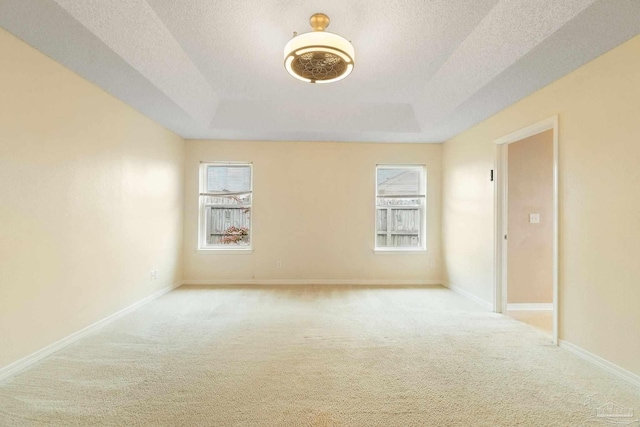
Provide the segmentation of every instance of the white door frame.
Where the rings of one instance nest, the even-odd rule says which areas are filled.
[[[494,229],[495,233],[494,242],[494,312],[505,313],[507,304],[507,242],[505,238],[507,234],[508,194],[508,183],[507,174],[508,166],[507,145],[548,130],[553,130],[553,340],[554,344],[558,345],[558,225],[559,221],[558,212],[558,117],[557,115],[495,140],[496,148],[496,171],[494,183],[495,188],[494,207]]]

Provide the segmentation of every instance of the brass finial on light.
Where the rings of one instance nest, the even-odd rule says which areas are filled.
[[[330,22],[330,18],[326,14],[320,13],[316,13],[310,17],[309,22],[314,31],[323,31],[329,26]]]

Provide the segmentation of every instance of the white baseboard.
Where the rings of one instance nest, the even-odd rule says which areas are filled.
[[[447,283],[443,283],[442,286],[446,287],[454,292],[466,297],[481,305],[489,310],[493,310],[493,304],[478,297],[460,288],[453,285]]]
[[[101,328],[131,312],[143,305],[151,301],[156,299],[180,286],[180,284],[174,284],[158,291],[84,328],[25,357],[11,364],[0,369],[0,382],[26,369],[37,362],[57,351],[95,332]]]
[[[553,311],[553,303],[507,303],[507,311]]]
[[[383,286],[387,285],[392,286],[409,286],[413,285],[424,286],[433,286],[442,284],[442,280],[434,280],[412,279],[404,280],[364,279],[209,279],[205,280],[183,280],[182,285],[208,285],[213,286],[232,285],[366,285]]]
[[[624,369],[594,354],[589,352],[574,344],[563,340],[559,340],[559,347],[564,349],[591,363],[624,380],[640,388],[640,376]]]

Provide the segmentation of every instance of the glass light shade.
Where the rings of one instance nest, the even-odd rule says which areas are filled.
[[[287,43],[284,50],[284,64],[287,71],[294,77],[305,82],[316,83],[325,83],[334,82],[345,78],[353,71],[354,65],[355,51],[351,43],[344,38],[336,34],[324,31],[314,31],[296,36]]]

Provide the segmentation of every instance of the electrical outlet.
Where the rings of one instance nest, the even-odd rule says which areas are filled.
[[[150,273],[150,279],[151,281],[156,280],[159,278],[159,274],[158,270],[152,270]]]
[[[276,266],[277,264],[277,268],[280,268],[278,269],[282,268],[282,265],[281,261],[277,261]]]

